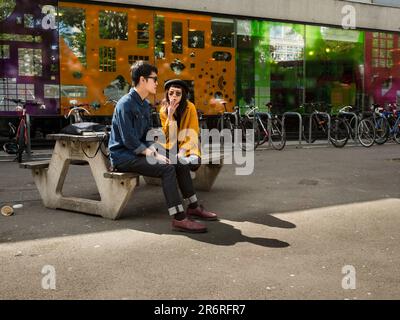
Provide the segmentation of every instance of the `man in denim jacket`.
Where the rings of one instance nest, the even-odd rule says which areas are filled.
[[[207,232],[206,226],[202,223],[189,219],[193,217],[205,220],[217,220],[217,214],[205,210],[203,206],[198,205],[190,174],[190,170],[188,166],[180,163],[174,164],[166,157],[157,152],[151,142],[146,141],[146,136],[150,128],[150,107],[146,98],[151,94],[156,94],[157,84],[157,68],[142,61],[138,61],[131,67],[131,75],[134,87],[119,100],[114,111],[109,146],[111,163],[114,169],[121,172],[135,172],[141,175],[161,178],[163,190],[168,207],[169,214],[173,216],[172,225],[174,230],[189,232]],[[179,192],[177,182],[183,196],[189,200],[189,206],[185,213]],[[148,161],[152,157],[154,161]]]

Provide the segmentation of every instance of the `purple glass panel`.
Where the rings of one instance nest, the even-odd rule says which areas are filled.
[[[0,17],[0,48],[8,45],[9,53],[5,58],[0,56],[0,115],[16,115],[13,105],[5,105],[1,100],[4,95],[11,97],[32,100],[31,89],[34,85],[34,100],[46,104],[46,109],[42,110],[36,107],[27,107],[28,114],[38,116],[43,115],[59,115],[59,53],[57,24],[55,20],[58,0],[17,0],[13,1],[5,0],[5,2],[11,4],[15,1],[15,6],[10,15],[1,20],[6,14]],[[28,59],[32,59],[34,53],[40,56],[33,61],[42,64],[34,68],[30,67]],[[47,89],[52,88],[45,97],[45,85]]]

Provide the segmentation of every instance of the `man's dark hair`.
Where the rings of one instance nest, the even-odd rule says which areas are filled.
[[[156,73],[157,74],[158,73],[158,69],[154,66],[146,62],[142,61],[136,61],[132,66],[130,70],[131,72],[131,76],[133,84],[136,86],[139,82],[141,76],[146,77],[150,76],[152,72]]]

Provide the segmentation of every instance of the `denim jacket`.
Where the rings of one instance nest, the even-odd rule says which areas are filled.
[[[147,133],[150,128],[150,107],[147,100],[142,100],[139,94],[132,88],[129,93],[123,96],[118,102],[113,113],[111,133],[109,143],[110,156],[111,164],[115,167],[130,160],[134,160],[140,155],[142,151],[149,147],[154,142],[147,142],[146,137]]]

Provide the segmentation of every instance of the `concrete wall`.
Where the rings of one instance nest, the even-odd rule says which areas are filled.
[[[389,7],[353,2],[338,0],[229,0],[175,0],[173,3],[173,9],[195,11],[214,14],[226,14],[236,16],[257,17],[289,21],[303,22],[341,26],[343,17],[342,10],[343,6],[348,5],[352,5],[356,11],[356,28],[362,28],[400,32],[400,8]],[[152,7],[166,8],[171,9],[171,0],[97,0],[94,2],[102,2],[119,3]]]

